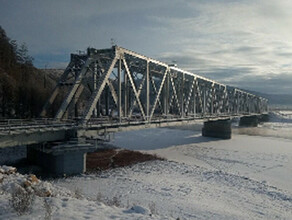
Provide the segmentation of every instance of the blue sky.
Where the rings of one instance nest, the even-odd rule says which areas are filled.
[[[270,93],[281,93],[292,94],[292,1],[288,0],[158,0],[139,1],[135,0],[82,0],[42,0],[0,0],[0,24],[7,32],[11,39],[15,39],[20,43],[25,42],[28,46],[30,53],[35,59],[35,66],[53,68],[65,67],[69,61],[70,53],[85,49],[89,46],[99,48],[110,48],[112,39],[118,45],[166,62],[176,61],[179,67],[205,76],[223,83],[247,89]]]

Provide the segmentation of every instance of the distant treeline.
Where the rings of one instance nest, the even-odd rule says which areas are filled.
[[[18,45],[16,41],[8,38],[5,31],[0,25],[0,118],[27,118],[38,117],[39,114],[55,83],[51,78],[46,77],[46,74],[33,66],[33,58],[28,54],[28,50],[25,43]]]

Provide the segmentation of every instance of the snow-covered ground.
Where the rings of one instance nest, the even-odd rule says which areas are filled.
[[[120,208],[116,207],[114,202],[111,206],[105,204],[99,200],[95,199],[90,199],[83,197],[82,193],[78,189],[70,190],[66,189],[66,187],[59,187],[46,181],[42,181],[38,179],[33,175],[24,175],[17,173],[14,167],[0,166],[0,219],[6,220],[11,219],[24,219],[29,220],[33,219],[37,220],[42,219],[57,219],[61,220],[66,219],[77,219],[75,220],[84,219],[121,219],[125,220],[132,219],[169,219],[158,216],[160,217],[151,214],[150,210],[136,205],[129,208]],[[14,199],[14,201],[22,195],[24,195],[19,193],[17,197],[13,197],[13,193],[19,190],[30,195],[36,195],[33,201],[25,204],[31,204],[31,210],[18,216],[17,213],[10,204],[10,200]],[[24,207],[23,205],[19,205],[16,207]]]
[[[71,218],[80,219],[184,219],[292,219],[292,112],[274,112],[271,122],[262,124],[257,128],[248,129],[244,128],[235,128],[234,133],[231,140],[223,140],[201,137],[200,125],[193,125],[187,124],[179,128],[161,128],[122,132],[116,134],[112,144],[128,149],[144,151],[162,156],[168,160],[147,162],[124,168],[119,168],[97,174],[83,175],[63,179],[51,180],[50,183],[58,189],[68,190],[73,193],[77,189],[84,198],[80,200],[71,196],[64,197],[64,195],[50,198],[53,205],[53,219],[67,219]],[[9,209],[6,201],[9,195],[4,193],[0,197],[0,206]],[[32,216],[38,218],[43,212],[42,205],[37,205]],[[4,218],[14,216],[11,211],[0,212]],[[110,201],[114,201],[119,207],[104,205]],[[136,213],[130,207],[135,207]],[[155,214],[150,216],[149,212]]]
[[[138,204],[145,207],[155,206],[155,211],[161,215],[184,219],[292,219],[292,140],[281,138],[244,135],[236,133],[245,133],[238,128],[231,140],[220,140],[201,136],[200,125],[186,125],[181,129],[162,128],[123,132],[116,134],[112,144],[128,149],[144,151],[164,157],[168,161],[158,161],[139,164],[131,167],[118,169],[96,175],[86,175],[57,181],[56,184],[71,189],[78,187],[83,189],[83,193],[88,197],[94,198],[99,195],[108,198],[118,197],[122,206],[126,207],[130,204]],[[257,129],[269,131],[264,136],[272,135],[269,130],[277,131],[283,135],[283,129],[290,133],[284,134],[292,138],[290,119],[277,114],[273,116],[272,122],[260,125]]]

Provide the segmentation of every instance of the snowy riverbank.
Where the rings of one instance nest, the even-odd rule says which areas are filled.
[[[157,213],[183,219],[208,219],[212,218],[219,219],[290,219],[292,215],[292,196],[291,181],[292,141],[283,139],[258,137],[239,135],[234,135],[233,139],[228,141],[208,141],[199,143],[182,145],[153,150],[150,151],[171,161],[157,161],[140,164],[127,168],[121,168],[100,174],[72,178],[58,181],[57,185],[73,189],[77,187],[82,188],[85,195],[93,198],[100,194],[107,198],[117,197],[124,207],[130,202],[146,207],[154,202]],[[175,132],[175,129],[168,132]]]

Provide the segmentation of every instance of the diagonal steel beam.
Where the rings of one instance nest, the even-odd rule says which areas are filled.
[[[84,86],[81,84],[76,93],[74,97],[74,104],[76,104],[78,100],[78,99],[82,93],[84,89]]]
[[[194,77],[192,82],[191,87],[189,91],[188,97],[187,97],[185,110],[188,111],[189,107],[189,105],[193,91],[194,85],[195,85],[196,77]]]
[[[113,85],[109,80],[108,78],[106,81],[106,84],[109,86],[111,94],[113,98],[115,104],[118,105],[118,96]]]
[[[86,107],[82,120],[83,123],[86,123],[87,120],[89,120],[92,114],[93,110],[97,103],[105,87],[107,81],[117,61],[117,55],[115,55],[114,59],[113,59],[111,64],[106,72],[99,78],[98,83],[97,89],[93,92],[91,96],[87,106]]]
[[[138,95],[140,99],[140,95],[141,93],[145,82],[146,76],[144,75],[140,84],[137,93],[138,91]],[[136,99],[134,99],[131,104],[131,108],[129,114],[129,118],[131,118],[133,110],[137,103]]]
[[[196,89],[199,100],[199,105],[201,109],[201,113],[203,113],[203,106],[202,93],[202,89],[201,91],[200,86],[201,86],[198,81],[196,81]]]
[[[174,95],[173,93],[170,99],[169,108],[173,107],[172,106],[172,104],[174,99]]]
[[[151,111],[149,120],[150,122],[152,118],[157,104],[158,102],[158,100],[160,97],[161,92],[163,88],[166,77],[169,72],[169,68],[166,68],[165,72],[163,76],[163,79],[162,79],[160,87],[155,100],[154,103],[154,104]]]
[[[84,89],[84,85],[81,84],[77,90],[74,96],[73,103],[75,106],[77,104],[78,100]],[[68,107],[65,113],[66,114],[69,108]],[[74,111],[77,111],[77,108],[75,108],[76,110]]]
[[[88,58],[84,64],[75,81],[74,84],[64,100],[56,115],[55,116],[55,120],[59,120],[62,119],[63,116],[67,109],[69,104],[71,103],[72,99],[81,83],[82,80],[85,74],[87,73],[89,65],[92,63],[92,59],[90,58]]]
[[[228,93],[227,95],[227,89],[225,85],[223,88],[222,94],[223,92],[222,96],[222,100],[221,113],[229,113],[225,111],[227,111],[227,104],[228,100],[227,97]]]
[[[155,95],[159,94],[158,93],[154,80],[152,74],[150,76],[151,82]],[[162,110],[162,105],[160,100],[158,100],[158,104],[160,109]]]
[[[132,88],[134,92],[134,94],[138,103],[138,105],[144,119],[145,121],[146,119],[146,117],[144,112],[143,107],[142,105],[136,89],[135,85],[130,72],[126,61],[124,57],[122,59],[124,66],[126,70],[126,72],[130,81]]]
[[[177,106],[178,110],[179,110],[179,114],[181,114],[180,105],[179,103],[177,94],[176,89],[172,75],[170,73],[170,78],[172,87],[173,93]]]
[[[53,103],[56,97],[57,96],[60,89],[61,83],[66,80],[68,76],[71,71],[71,69],[74,65],[74,63],[75,62],[71,61],[70,62],[61,76],[60,79],[54,89],[51,96],[50,97],[47,101],[42,110],[40,114],[41,117],[45,117],[47,113],[48,109]]]
[[[112,96],[115,104],[116,104],[117,107],[118,105],[118,96],[113,85],[109,79],[107,79],[106,82],[107,86],[108,85]],[[99,62],[97,62],[101,69],[102,73],[104,73],[104,71],[105,71],[101,61],[99,57],[97,56],[96,60]],[[114,74],[116,78],[118,77]],[[123,114],[123,110],[121,113]]]

